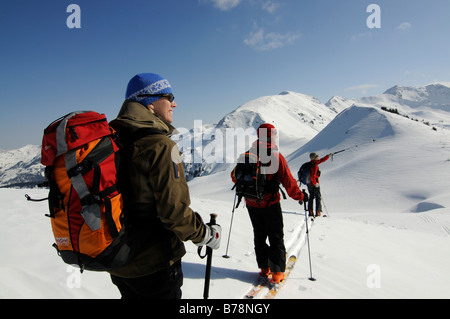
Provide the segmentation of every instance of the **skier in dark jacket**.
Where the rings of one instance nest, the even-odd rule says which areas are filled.
[[[284,278],[284,274],[286,266],[286,251],[284,243],[283,220],[282,211],[280,203],[280,199],[279,188],[277,187],[273,193],[267,193],[262,200],[245,198],[246,204],[253,227],[254,231],[254,242],[256,257],[261,276],[268,276],[272,272],[272,281],[279,284]],[[271,172],[273,173],[266,176],[268,181],[276,180],[277,185],[282,184],[290,197],[298,201],[303,201],[304,196],[292,175],[285,159],[282,154],[278,152],[278,148],[276,144],[276,130],[274,126],[270,124],[262,124],[258,129],[258,140],[254,142],[252,148],[254,153],[263,154],[270,154],[271,162]],[[232,182],[236,183],[235,168],[231,173]],[[268,238],[270,246],[265,242]]]
[[[177,106],[174,100],[172,89],[168,81],[157,74],[143,73],[134,77],[129,82],[125,101],[117,117],[110,125],[118,132],[126,151],[121,161],[122,180],[121,184],[124,201],[125,223],[132,235],[143,240],[135,240],[136,244],[143,246],[140,253],[130,264],[110,272],[112,281],[119,289],[124,299],[181,299],[181,289],[183,278],[181,259],[186,252],[183,242],[190,241],[199,246],[208,246],[214,249],[219,249],[221,226],[205,225],[200,215],[190,208],[190,199],[188,186],[185,179],[184,170],[176,143],[169,138],[174,130],[172,123],[173,109]]]
[[[319,164],[323,163],[329,159],[330,155],[327,155],[320,160],[318,153],[310,153],[310,157],[312,165],[311,166],[311,175],[310,173],[311,182],[307,184],[309,194],[309,198],[308,205],[309,216],[314,216],[314,209],[313,211],[314,204],[314,200],[316,200],[316,217],[321,216],[322,209],[321,200],[321,195],[319,179],[320,175]]]

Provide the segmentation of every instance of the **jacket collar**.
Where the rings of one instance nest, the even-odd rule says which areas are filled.
[[[116,119],[110,123],[114,128],[120,132],[131,133],[143,128],[156,130],[164,134],[170,136],[176,130],[171,124],[165,121],[144,105],[132,100],[125,100],[119,113]]]

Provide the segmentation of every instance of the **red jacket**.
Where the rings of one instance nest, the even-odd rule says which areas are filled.
[[[317,160],[319,161],[313,160],[311,160],[312,165],[311,166],[311,176],[310,174],[311,180],[311,184],[315,185],[319,183],[319,178],[320,174],[319,167],[318,165],[328,160],[329,159],[329,155],[327,155],[321,159]]]
[[[276,176],[281,184],[286,190],[288,195],[295,200],[299,201],[303,201],[303,194],[298,186],[297,182],[292,175],[290,170],[285,159],[282,154],[278,152],[278,146],[269,144],[263,145],[257,140],[253,145],[254,148],[259,144],[259,148],[265,147],[270,148],[272,153],[278,161],[278,169],[276,174],[271,174],[267,175],[267,179],[270,180]],[[279,192],[273,194],[266,194],[262,200],[254,199],[245,199],[247,206],[255,207],[260,208],[264,208],[280,202],[281,198]],[[231,175],[233,183],[236,183],[235,173],[235,169],[232,170]]]

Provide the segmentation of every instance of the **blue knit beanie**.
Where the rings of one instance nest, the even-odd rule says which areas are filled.
[[[142,73],[135,76],[129,81],[126,93],[126,99],[130,99],[140,103],[146,106],[160,99],[160,97],[138,97],[138,95],[145,94],[173,94],[172,88],[169,82],[161,76],[157,74],[151,73]]]

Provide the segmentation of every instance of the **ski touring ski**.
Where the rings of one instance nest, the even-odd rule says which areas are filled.
[[[270,277],[265,277],[260,275],[253,285],[251,289],[245,294],[244,299],[255,299],[256,297],[264,287],[266,287],[270,281]]]
[[[290,256],[286,265],[286,269],[284,274],[285,276],[284,280],[279,283],[281,284],[274,285],[270,288],[269,292],[265,295],[264,299],[274,299],[276,296],[279,290],[283,287],[297,260],[296,256]]]

